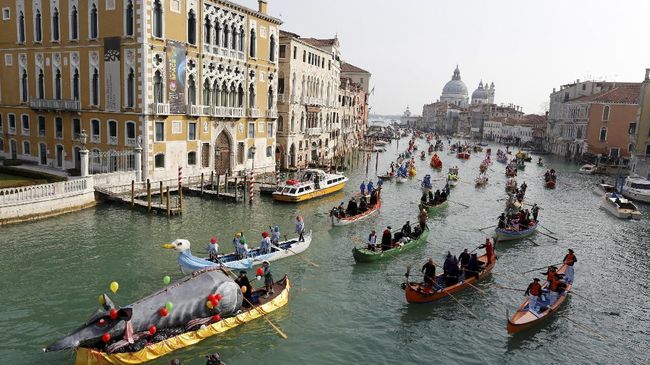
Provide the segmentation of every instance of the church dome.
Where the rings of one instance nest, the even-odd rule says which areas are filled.
[[[460,96],[458,95],[466,96],[468,95],[468,91],[465,83],[461,80],[460,73],[458,65],[455,70],[451,80],[444,85],[443,89],[442,96]]]
[[[478,87],[472,94],[472,99],[487,99],[489,98],[489,94],[488,89],[486,86],[484,89],[482,82],[480,82]]]

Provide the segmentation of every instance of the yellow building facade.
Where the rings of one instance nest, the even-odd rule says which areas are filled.
[[[78,168],[82,129],[88,137],[86,146],[91,152],[91,167],[102,152],[132,150],[141,145],[142,151],[143,178],[173,178],[181,166],[184,176],[213,171],[220,173],[248,170],[272,170],[274,166],[278,62],[279,20],[266,15],[266,1],[260,1],[257,11],[226,1],[178,0],[134,1],[130,0],[1,0],[2,19],[0,25],[0,121],[0,157],[23,160],[62,169]]]

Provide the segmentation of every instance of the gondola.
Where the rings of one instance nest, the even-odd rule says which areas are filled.
[[[545,181],[545,187],[549,189],[555,189],[556,185],[556,181],[552,179],[550,179]]]
[[[536,229],[537,231],[538,222],[534,222],[534,224],[525,229],[517,231],[509,230],[508,229],[496,228],[495,231],[497,238],[499,242],[503,241],[516,240],[528,237],[535,233]]]
[[[369,250],[366,246],[353,248],[353,256],[356,262],[373,262],[393,257],[402,253],[403,252],[426,243],[429,233],[428,227],[427,226],[420,236],[396,247],[383,251],[379,248],[375,251]]]
[[[336,216],[330,212],[331,222],[332,220],[332,225],[337,226],[341,226],[346,225],[357,222],[357,221],[362,220],[378,212],[381,206],[381,199],[380,198],[378,202],[372,208],[368,209],[363,213],[348,217],[344,217],[340,218]]]
[[[429,213],[433,212],[438,211],[448,206],[448,201],[447,199],[437,204],[423,203],[419,203],[419,210],[426,209]]]
[[[483,263],[483,268],[479,274],[478,280],[475,276],[473,276],[448,287],[442,288],[441,276],[436,277],[436,285],[440,288],[436,290],[429,287],[425,287],[423,283],[415,282],[410,282],[407,284],[405,289],[406,299],[408,303],[426,303],[438,300],[465,289],[479,280],[484,278],[490,274],[496,263],[496,255],[493,254],[489,266],[487,263],[487,254],[478,257],[478,260]]]

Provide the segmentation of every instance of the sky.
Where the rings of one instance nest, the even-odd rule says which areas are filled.
[[[328,38],[338,35],[343,59],[372,73],[371,84],[375,91],[370,100],[372,114],[401,114],[408,104],[414,114],[421,114],[423,104],[437,101],[444,85],[450,79],[457,63],[470,96],[481,80],[495,83],[496,92],[495,103],[520,105],[526,113],[544,113],[552,89],[579,79],[637,82],[643,81],[646,68],[650,68],[650,30],[648,23],[650,0],[418,0],[268,0],[268,13],[283,20],[282,29],[307,37]],[[238,3],[256,9],[257,0],[233,0]]]

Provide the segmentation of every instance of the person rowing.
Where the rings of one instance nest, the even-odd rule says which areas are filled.
[[[268,254],[272,252],[272,244],[268,232],[262,232],[262,238],[259,245],[259,254]]]
[[[542,294],[542,288],[539,283],[540,279],[538,278],[534,278],[527,288],[524,295],[528,295],[529,299],[528,309],[536,314],[537,310],[536,308],[537,304],[539,298]]]
[[[470,259],[470,255],[467,248],[465,248],[462,253],[458,256],[461,272],[463,275],[463,277],[467,277],[467,273],[466,270]]]
[[[372,251],[375,251],[377,247],[377,235],[375,229],[374,231],[373,229],[369,235],[367,243],[368,249]]]
[[[390,250],[393,246],[392,241],[392,229],[389,225],[383,232],[381,243],[381,247],[382,251]]]
[[[429,287],[433,287],[436,277],[436,267],[434,263],[432,258],[427,259],[429,260],[422,266],[421,273],[423,273],[424,277],[423,281],[425,285]]]
[[[566,266],[565,272],[565,281],[568,285],[569,284],[573,283],[574,275],[574,263],[578,261],[572,249],[568,249],[568,253],[564,256],[563,262]]]

